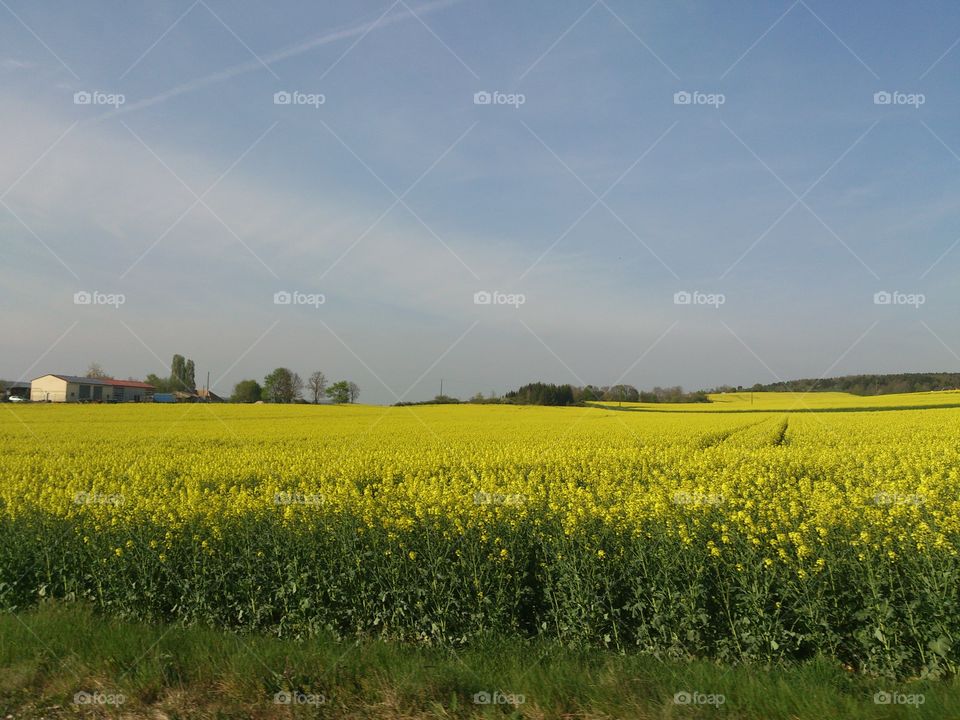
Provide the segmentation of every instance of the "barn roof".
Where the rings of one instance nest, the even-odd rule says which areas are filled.
[[[148,383],[137,381],[108,379],[107,384],[117,387],[149,389],[154,389],[155,386]]]
[[[108,378],[92,378],[77,376],[52,373],[49,375],[60,379],[70,383],[131,388],[154,389],[153,385],[137,381],[119,380]],[[36,381],[47,375],[35,379]]]
[[[56,377],[69,383],[78,383],[94,385],[111,385],[111,382],[101,379],[51,373],[48,375],[51,376]],[[34,379],[35,381],[47,376],[45,375]]]

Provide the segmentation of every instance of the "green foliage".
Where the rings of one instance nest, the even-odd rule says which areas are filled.
[[[610,401],[635,402],[639,402],[640,398],[639,392],[634,386],[619,384],[606,389],[603,395],[603,400]]]
[[[488,636],[458,648],[368,639],[340,642],[321,629],[302,641],[250,633],[241,636],[204,627],[167,624],[150,625],[99,615],[78,604],[49,603],[28,612],[0,615],[0,708],[16,719],[62,717],[51,708],[69,708],[77,687],[125,694],[124,717],[312,717],[393,720],[397,718],[449,718],[508,717],[553,720],[576,718],[723,718],[727,720],[898,720],[943,720],[955,718],[960,701],[960,681],[923,679],[893,684],[887,679],[850,674],[837,663],[818,657],[786,667],[769,668],[759,664],[729,665],[700,660],[672,660],[639,652],[615,653],[603,650],[570,648],[553,641]],[[273,697],[282,690],[324,697],[320,705],[278,709]],[[676,694],[693,691],[724,696],[723,704],[697,707],[675,704]],[[474,704],[474,694],[498,691],[524,697],[516,707]],[[892,691],[924,699],[920,705],[876,704],[875,694]],[[68,657],[68,665],[51,660]],[[97,717],[111,715],[106,706]]]
[[[960,559],[948,552],[905,555],[893,562],[879,551],[861,560],[844,545],[821,551],[829,571],[802,579],[793,567],[763,564],[763,553],[738,534],[731,537],[722,558],[713,557],[708,549],[665,536],[655,521],[638,531],[597,526],[569,537],[559,523],[516,525],[508,512],[486,530],[458,528],[437,516],[406,530],[369,525],[364,519],[310,504],[293,504],[216,520],[216,531],[201,517],[173,527],[144,515],[132,526],[98,526],[96,517],[57,518],[34,510],[3,519],[0,529],[0,608],[22,607],[48,597],[84,599],[124,616],[156,621],[179,619],[224,627],[266,631],[286,637],[331,632],[340,637],[375,635],[390,639],[458,643],[495,634],[504,637],[539,637],[571,647],[605,647],[677,659],[706,656],[728,663],[780,663],[825,655],[863,671],[889,677],[950,675],[960,670]],[[596,547],[618,548],[600,558]]]
[[[188,390],[193,391],[196,389],[195,372],[195,365],[193,359],[187,359],[184,369],[183,383]]]
[[[299,375],[291,370],[280,367],[265,377],[262,394],[265,401],[276,403],[290,403],[294,402],[302,397],[303,383]]]
[[[185,382],[186,374],[186,361],[183,355],[174,354],[171,364],[170,387],[175,390],[184,390],[188,387]]]
[[[183,355],[174,354],[171,364],[171,374],[168,386],[169,391],[182,391],[191,392],[196,390],[195,375],[195,367],[193,359],[185,359]]]
[[[563,405],[571,405],[574,401],[574,394],[572,386],[568,384],[559,385],[537,382],[525,385],[514,391],[506,393],[505,398],[507,402],[519,404],[546,405],[550,406]]]
[[[340,404],[350,402],[350,382],[342,380],[333,384],[326,388],[326,395],[330,398],[332,402]]]
[[[892,374],[853,375],[831,378],[803,379],[764,385],[756,384],[751,389],[755,392],[805,392],[822,391],[843,392],[858,395],[877,395],[948,390],[960,388],[960,373],[898,373]]]
[[[231,398],[231,402],[244,403],[249,403],[256,402],[262,399],[262,387],[256,380],[250,379],[239,381],[235,386]]]
[[[162,378],[153,373],[149,373],[144,381],[155,387],[156,392],[163,393],[172,392],[173,388],[173,384],[169,378]]]
[[[641,391],[639,394],[640,398],[640,402],[649,403],[679,403],[702,402],[709,402],[707,395],[704,391],[691,392],[685,392],[681,386],[674,386],[665,388],[657,386],[650,391]]]

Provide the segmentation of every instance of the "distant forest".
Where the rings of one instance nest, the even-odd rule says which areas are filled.
[[[749,388],[742,387],[736,388],[730,387],[716,388],[717,392],[726,391],[781,392],[844,392],[863,396],[932,391],[960,389],[960,373],[898,373],[894,374],[855,375],[818,379],[802,379],[770,384],[757,384]]]
[[[507,392],[501,397],[478,394],[466,401],[444,395],[438,395],[432,401],[416,402],[401,402],[396,405],[443,404],[455,404],[465,402],[476,404],[544,405],[551,406],[581,405],[588,402],[603,401],[666,403],[709,402],[705,391],[686,392],[679,386],[663,388],[656,387],[648,391],[641,391],[630,385],[598,386],[594,385],[578,386],[567,384],[559,384],[535,382]]]

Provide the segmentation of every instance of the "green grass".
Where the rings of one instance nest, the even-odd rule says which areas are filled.
[[[136,624],[96,615],[84,606],[49,604],[18,614],[0,614],[0,718],[122,717],[127,718],[233,718],[309,717],[330,718],[471,718],[475,717],[554,718],[729,718],[766,720],[928,718],[947,720],[960,717],[960,680],[894,682],[856,675],[823,659],[775,669],[752,666],[726,667],[703,661],[662,661],[646,656],[570,650],[556,645],[510,641],[477,642],[463,649],[393,644],[373,639],[346,644],[322,637],[302,642],[262,636],[241,636],[206,628]],[[473,694],[486,691],[525,696],[517,706],[474,704]],[[694,692],[725,697],[721,705],[684,705],[673,702],[676,692]],[[72,700],[77,692],[125,696],[122,705],[76,705]],[[876,692],[923,694],[923,705],[876,704]],[[313,696],[313,704],[277,705],[274,694],[286,690]]]

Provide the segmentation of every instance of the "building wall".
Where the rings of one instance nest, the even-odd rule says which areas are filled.
[[[113,390],[113,399],[119,402],[144,402],[148,400],[148,390],[143,388],[120,387],[116,387],[111,389]]]
[[[85,384],[81,383],[75,384],[71,383],[68,389],[68,393],[73,391],[75,386],[77,390],[77,398],[70,396],[67,401],[94,402],[110,402],[113,398],[113,387],[105,385],[85,385],[90,390],[86,391],[84,389]]]
[[[51,401],[56,402],[62,402],[69,401],[68,392],[68,382],[52,376],[45,376],[31,381],[31,400],[37,402]],[[73,393],[77,392],[76,386],[73,386]],[[76,395],[72,400],[76,401]]]
[[[33,381],[31,385],[31,400],[37,402],[95,402],[99,401],[108,402],[113,398],[112,387],[105,385],[95,385],[83,383],[70,383],[57,377],[48,375]],[[97,394],[97,388],[101,390],[98,398]],[[82,384],[89,391],[83,391]]]

